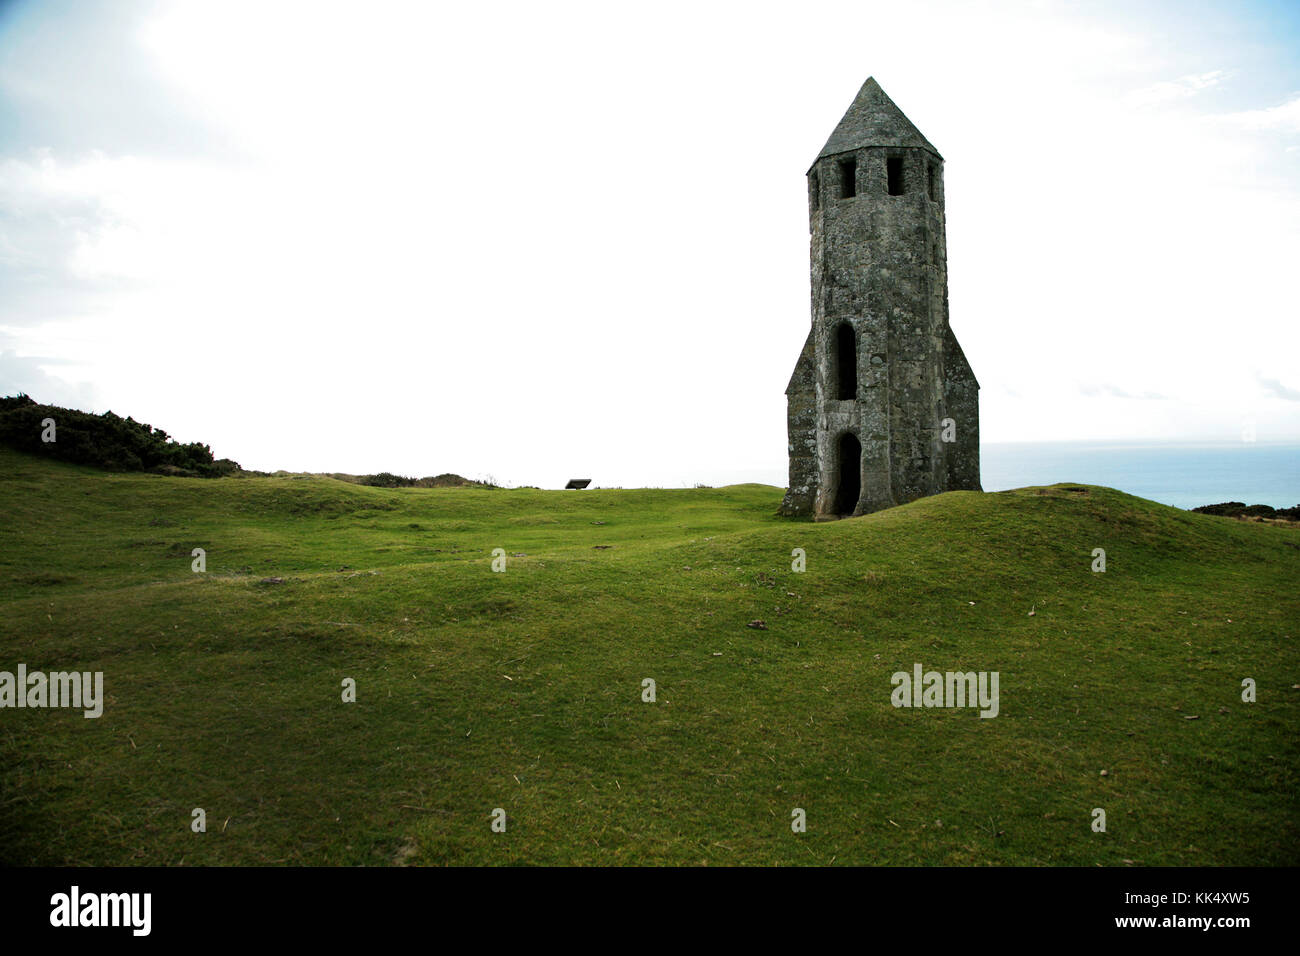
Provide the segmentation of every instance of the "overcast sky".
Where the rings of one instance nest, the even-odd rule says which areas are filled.
[[[133,416],[257,469],[461,474],[553,488],[574,475],[627,486],[754,480],[785,484],[785,386],[810,323],[805,172],[865,78],[871,74],[945,157],[951,322],[981,383],[981,432],[985,442],[1088,439],[1234,440],[1251,421],[1260,441],[1300,440],[1300,4],[1289,2],[650,3],[41,2],[0,5],[0,393]]]

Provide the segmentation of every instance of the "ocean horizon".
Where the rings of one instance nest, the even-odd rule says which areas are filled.
[[[1101,442],[1042,442],[986,443],[981,445],[981,477],[983,490],[991,492],[1027,486],[1072,482],[1106,486],[1137,496],[1184,509],[1230,501],[1290,508],[1300,502],[1300,443],[1238,441],[1169,443],[1109,441]]]
[[[1067,482],[1100,485],[1185,510],[1232,500],[1281,508],[1300,504],[1300,442],[1247,442],[1235,441],[1167,442],[1133,441],[1064,441],[1056,442],[993,442],[981,444],[981,485],[986,492]],[[703,479],[713,486],[757,481],[784,489],[787,479],[786,469],[728,469],[709,472],[704,479],[682,477],[672,484],[683,488]]]

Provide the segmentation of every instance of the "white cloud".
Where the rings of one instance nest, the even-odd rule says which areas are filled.
[[[1125,100],[1133,106],[1146,107],[1163,105],[1173,101],[1185,99],[1221,83],[1232,76],[1235,71],[1220,69],[1187,75],[1174,80],[1161,81],[1132,91],[1125,96]]]
[[[1225,122],[1250,130],[1289,133],[1300,133],[1300,94],[1286,102],[1272,107],[1242,111],[1225,115],[1221,117]]]
[[[51,373],[50,369],[58,369],[69,364],[62,360],[48,357],[18,355],[0,348],[0,383],[4,384],[4,395],[28,394],[45,404],[53,404],[65,407],[85,408],[94,407],[99,399],[97,389],[90,383]]]
[[[1300,389],[1288,387],[1277,379],[1258,375],[1257,379],[1261,387],[1269,397],[1291,402],[1300,402]]]

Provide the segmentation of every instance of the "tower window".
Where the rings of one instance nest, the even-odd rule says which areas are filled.
[[[904,191],[903,184],[903,161],[901,157],[887,157],[887,182],[889,195],[902,195]]]
[[[838,400],[855,400],[857,393],[857,368],[856,337],[853,327],[847,321],[839,325],[836,331],[835,351],[836,355],[836,396]]]
[[[936,171],[933,162],[927,165],[927,188],[929,200],[932,202],[937,202],[936,185]]]
[[[820,209],[820,187],[818,174],[815,170],[811,175],[810,180],[811,204],[814,211]]]
[[[853,198],[856,194],[856,159],[847,159],[839,162],[840,182],[840,198]]]

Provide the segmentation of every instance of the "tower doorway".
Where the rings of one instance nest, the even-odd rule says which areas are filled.
[[[846,433],[839,439],[838,458],[838,479],[835,503],[835,513],[841,515],[852,515],[857,507],[861,492],[861,445],[854,435]]]

